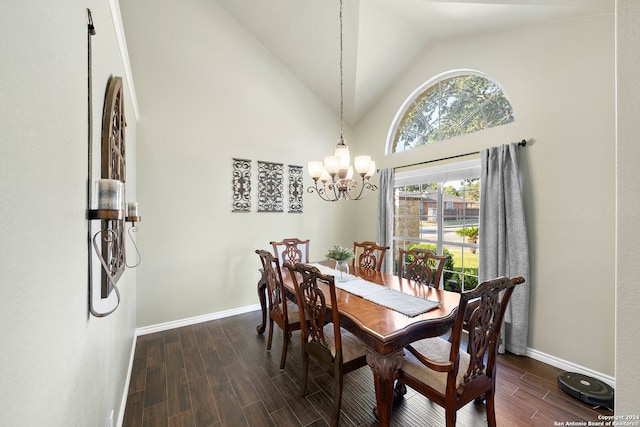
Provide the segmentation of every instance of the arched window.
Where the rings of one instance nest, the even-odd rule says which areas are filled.
[[[387,153],[400,152],[465,134],[509,123],[514,120],[513,110],[508,99],[500,85],[477,72],[465,70],[461,72],[448,73],[431,80],[417,90],[407,100],[394,121],[389,136],[393,136],[387,149]]]

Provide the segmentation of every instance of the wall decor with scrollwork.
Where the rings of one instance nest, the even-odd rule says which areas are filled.
[[[258,212],[284,212],[284,165],[281,163],[277,163],[258,161]]]
[[[251,208],[251,160],[233,158],[233,178],[232,182],[233,192],[233,212],[249,212]]]
[[[304,192],[303,173],[303,167],[301,166],[289,165],[289,213],[301,213],[303,210],[303,196]]]
[[[288,213],[303,213],[303,205],[304,185],[303,178],[303,166],[288,165],[288,184],[284,183],[285,165],[281,163],[257,161],[257,212],[284,212],[285,187],[288,191]],[[251,212],[252,206],[252,178],[252,164],[252,160],[232,158],[232,212]]]

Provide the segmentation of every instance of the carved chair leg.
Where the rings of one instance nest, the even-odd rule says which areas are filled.
[[[273,334],[274,324],[274,322],[271,318],[269,321],[269,331],[267,345],[267,350],[269,351],[271,350]]]
[[[334,402],[332,418],[332,427],[337,427],[339,420],[340,416],[341,400],[343,381],[343,376],[340,372],[336,372],[335,379],[335,385]]]
[[[290,331],[288,334],[286,333],[283,334],[283,343],[281,355],[280,367],[280,371],[283,371],[285,366],[287,354],[288,346],[288,335],[290,335]]]
[[[489,391],[486,395],[486,405],[487,423],[489,427],[496,427],[495,404],[495,400],[493,391]]]
[[[266,290],[266,281],[264,277],[263,269],[260,269],[261,277],[257,284],[257,291],[261,308],[261,324],[257,325],[256,330],[258,334],[262,334],[265,330],[267,321],[267,313],[268,309],[266,299],[265,288]]]
[[[304,348],[303,351],[303,355],[302,359],[303,364],[302,371],[301,394],[301,396],[305,396],[306,395],[307,385],[308,376],[309,360],[309,354],[304,351]]]
[[[445,408],[446,427],[455,427],[456,425],[456,412],[455,408]]]

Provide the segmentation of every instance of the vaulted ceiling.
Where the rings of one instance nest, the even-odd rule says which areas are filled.
[[[348,0],[343,0],[343,70],[344,116],[347,123],[355,125],[393,81],[421,54],[428,54],[428,47],[439,40],[526,26],[547,22],[613,12],[615,0]],[[220,5],[290,69],[293,74],[330,107],[339,112],[340,105],[339,90],[340,77],[339,0],[217,0]]]

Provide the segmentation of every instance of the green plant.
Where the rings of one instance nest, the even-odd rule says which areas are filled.
[[[355,257],[355,255],[351,249],[345,248],[338,245],[334,245],[333,249],[330,249],[325,256],[328,259],[339,261],[343,261],[348,260]]]
[[[467,238],[468,242],[473,243],[471,244],[476,244],[478,239],[478,228],[477,226],[474,226],[470,227],[466,227],[456,230],[456,234]],[[477,253],[476,252],[476,248],[474,247],[470,249],[473,254]]]
[[[478,238],[478,228],[477,226],[474,226],[470,227],[466,227],[456,230],[456,234],[461,235],[459,236],[465,237],[472,243],[476,243]]]

